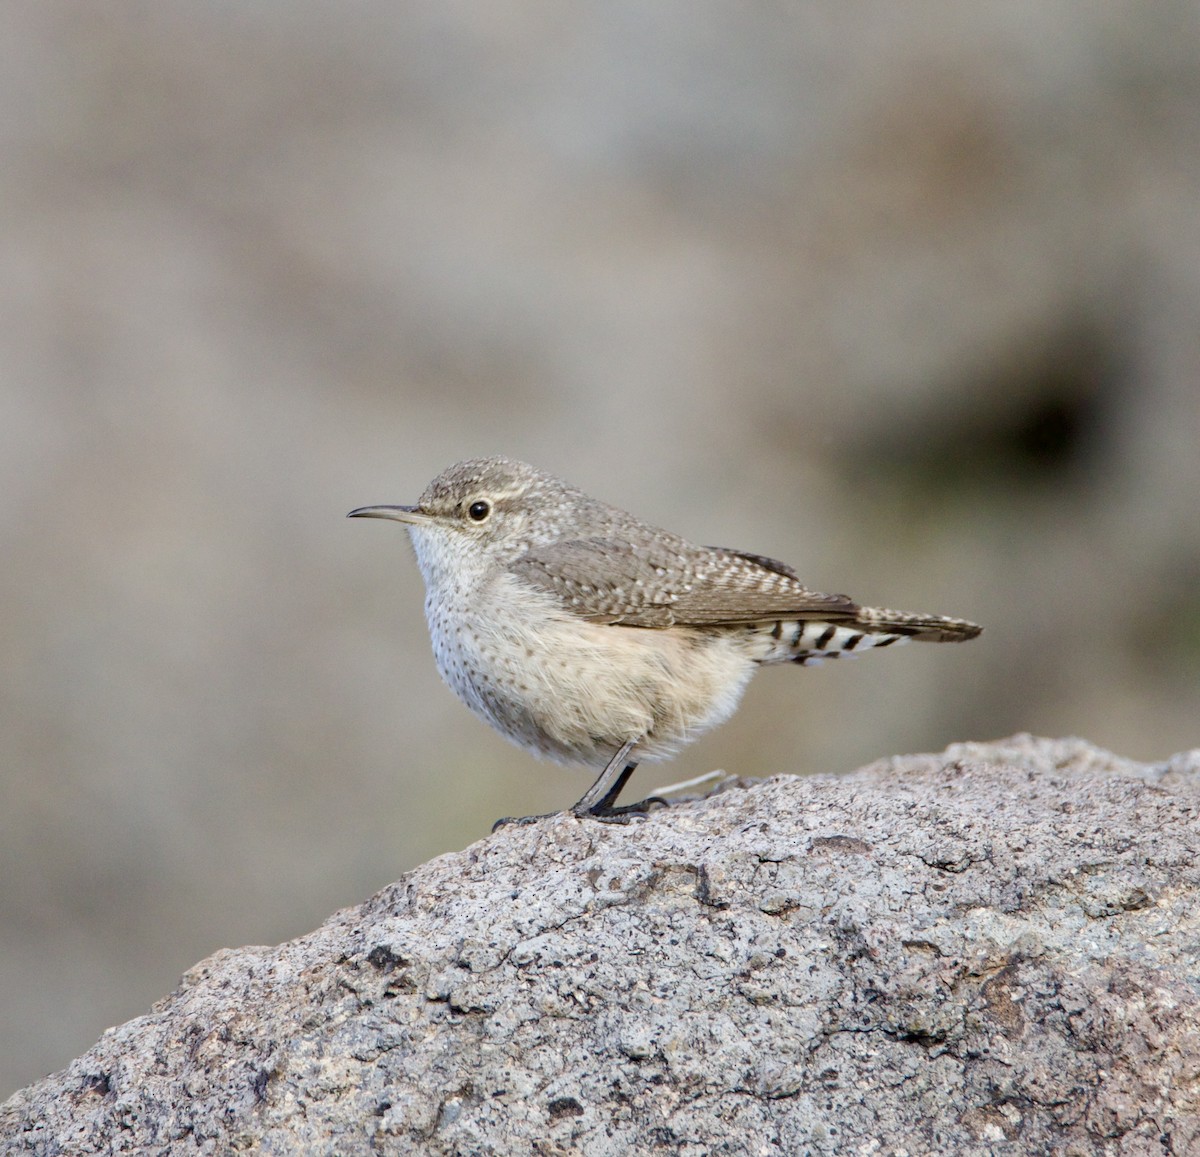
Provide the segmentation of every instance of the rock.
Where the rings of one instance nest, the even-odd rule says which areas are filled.
[[[882,761],[849,776],[738,781],[707,799],[681,802],[630,828],[560,817],[502,831],[418,868],[370,900],[290,944],[223,951],[196,965],[151,1013],[112,1030],[68,1068],[15,1095],[0,1111],[4,1153],[555,1154],[1180,1154],[1200,1152],[1199,834],[1200,750],[1151,766],[1129,763],[1080,741],[1022,738]]]

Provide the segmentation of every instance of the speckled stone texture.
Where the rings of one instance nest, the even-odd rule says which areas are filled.
[[[151,1013],[112,1030],[68,1068],[17,1094],[0,1111],[3,1153],[520,1154],[1080,1154],[1192,1154],[1200,1152],[1200,750],[1154,766],[1132,764],[1077,740],[1016,739],[882,761],[845,778],[774,778],[678,805],[624,828],[562,816],[501,832],[429,863],[307,936],[279,947],[223,951],[198,964]]]

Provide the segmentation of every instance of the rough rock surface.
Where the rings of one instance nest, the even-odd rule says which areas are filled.
[[[1200,1152],[1200,868],[1200,750],[1152,767],[1128,763],[1082,742],[1020,738],[879,762],[843,779],[778,777],[676,805],[626,829],[562,817],[504,829],[459,853],[439,857],[304,938],[276,947],[223,951],[196,966],[151,1013],[114,1029],[66,1069],[17,1094],[0,1111],[3,1153],[536,1154],[1186,1154]]]

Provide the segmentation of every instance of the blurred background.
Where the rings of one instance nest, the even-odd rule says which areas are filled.
[[[1129,757],[1156,761],[1200,742],[1200,8],[1193,2],[840,3],[734,5],[688,0],[475,4],[24,0],[0,11],[0,537],[0,1096],[64,1064],[110,1025],[145,1011],[193,962],[219,948],[298,936],[428,858],[485,836],[494,817],[566,807],[589,775],[535,763],[471,717],[438,681],[423,622],[421,582],[400,526],[344,519],[360,504],[409,502],[450,462],[488,452],[521,457],[689,538],[785,558],[814,587],[889,606],[965,616],[987,625],[983,639],[960,648],[911,647],[816,671],[776,668],[757,677],[738,717],[669,764],[642,768],[628,794],[720,767],[745,775],[846,771],[878,757],[1013,733],[1078,734]]]

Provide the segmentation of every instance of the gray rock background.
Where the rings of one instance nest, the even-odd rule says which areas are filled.
[[[62,1065],[109,1025],[135,1015],[216,946],[285,940],[439,852],[464,846],[500,814],[546,810],[576,798],[582,777],[535,764],[472,720],[436,680],[421,619],[419,582],[398,528],[344,521],[351,506],[410,499],[448,462],[480,452],[520,455],[686,535],[785,557],[814,585],[899,607],[965,615],[988,625],[984,639],[958,650],[909,648],[839,669],[765,673],[734,722],[631,790],[722,766],[743,774],[847,770],[879,755],[1023,729],[1077,734],[1144,760],[1195,745],[1200,649],[1200,215],[1200,15],[1194,3],[849,5],[313,3],[25,0],[0,11],[0,537],[0,1091]]]
[[[1200,819],[1200,750],[1156,766],[1132,764],[1082,742],[1016,739],[954,746],[941,756],[892,757],[846,777],[780,777],[654,813],[645,823],[622,829],[562,816],[500,833],[419,867],[360,907],[340,912],[316,932],[279,947],[226,950],[195,966],[152,1012],[109,1032],[73,1065],[0,1106],[0,1139],[5,1153],[518,1154],[898,1154],[1026,1155],[1034,1153],[1184,1157],[1200,1148],[1197,823]]]

